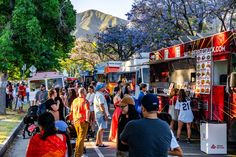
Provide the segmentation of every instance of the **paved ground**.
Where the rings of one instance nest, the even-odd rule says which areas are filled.
[[[93,140],[88,141],[90,142],[85,142],[85,143],[87,150],[87,155],[90,157],[115,157],[116,155],[116,147],[115,143],[109,142],[103,142],[107,145],[109,145],[109,147],[105,148],[100,148],[96,147]],[[198,140],[193,140],[191,144],[187,144],[186,142],[182,140],[179,144],[180,144],[183,150],[184,154],[184,156],[189,157],[196,157],[209,156],[213,157],[234,156],[236,157],[236,153],[235,155],[208,155],[200,151],[200,141]],[[4,156],[5,157],[25,157],[26,149],[28,144],[29,138],[23,140],[21,135],[18,135],[13,144],[8,150]],[[106,141],[108,138],[109,132],[110,131],[106,130],[104,138]],[[230,147],[230,151],[236,152],[236,146],[234,147]]]

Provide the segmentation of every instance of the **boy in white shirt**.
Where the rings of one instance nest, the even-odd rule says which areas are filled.
[[[171,142],[170,149],[168,153],[168,157],[177,157],[175,156],[181,157],[183,156],[183,152],[176,139],[173,133],[172,129],[170,129],[171,131],[172,137]],[[158,113],[158,118],[166,122],[170,125],[170,124],[172,120],[171,115],[167,113],[160,113],[159,115]]]

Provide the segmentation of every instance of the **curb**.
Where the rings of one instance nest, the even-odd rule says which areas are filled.
[[[11,145],[15,138],[18,134],[20,130],[23,126],[24,124],[22,119],[21,121],[10,134],[7,138],[3,143],[2,145],[3,145],[1,149],[0,150],[0,157],[2,157],[5,153],[7,149]]]

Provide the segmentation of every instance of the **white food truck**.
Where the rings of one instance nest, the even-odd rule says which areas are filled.
[[[30,90],[29,98],[31,103],[34,102],[35,96],[37,92],[38,91],[40,90],[40,86],[41,84],[45,84],[46,88],[47,91],[54,87],[64,87],[64,77],[63,75],[58,73],[59,72],[37,72],[30,78],[28,78],[28,83]]]

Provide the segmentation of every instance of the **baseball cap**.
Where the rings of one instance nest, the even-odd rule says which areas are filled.
[[[136,104],[135,103],[133,99],[129,96],[125,96],[122,100],[121,99],[120,106],[123,107],[129,104],[132,105]]]
[[[149,112],[152,111],[157,111],[159,106],[159,104],[157,96],[153,94],[147,94],[144,96],[143,97],[141,101],[142,106]]]
[[[98,83],[95,89],[97,91],[98,91],[106,86],[105,83]]]
[[[68,127],[68,126],[64,121],[58,120],[60,121],[55,121],[55,126],[59,131],[66,132],[66,130]]]

